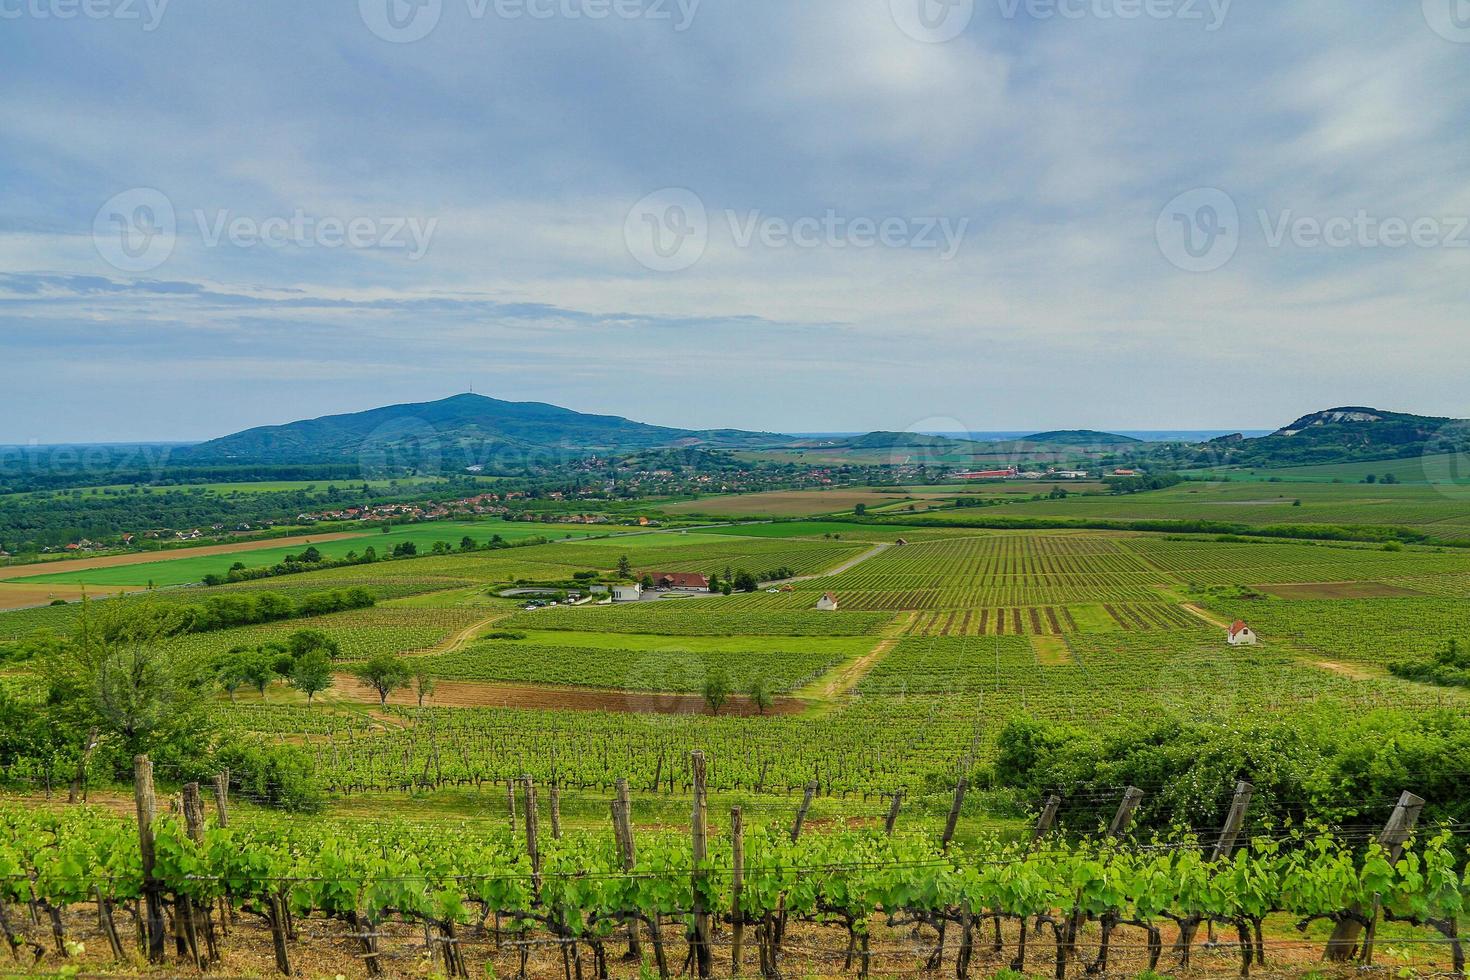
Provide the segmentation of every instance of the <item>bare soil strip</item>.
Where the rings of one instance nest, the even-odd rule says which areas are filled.
[[[1365,669],[1331,661],[1317,661],[1315,666],[1354,680],[1370,680],[1382,676]]]
[[[342,540],[366,536],[364,532],[340,532],[268,539],[152,552],[140,552],[80,559],[71,559],[0,567],[0,579],[18,579],[28,577],[200,557]]]
[[[426,706],[444,708],[495,708],[594,711],[645,714],[708,715],[709,709],[700,695],[462,681],[438,680],[431,698],[426,699]],[[350,674],[337,674],[333,694],[339,699],[374,704],[378,702],[377,692]],[[752,716],[759,713],[747,697],[733,696],[720,712],[721,716]],[[804,702],[788,697],[777,697],[766,715],[788,715],[801,713],[806,707]],[[411,690],[394,692],[387,702],[392,705],[417,706],[417,699]]]
[[[119,588],[110,588],[104,591],[93,588],[89,594],[84,586],[56,583],[34,584],[33,585],[0,583],[0,610],[9,610],[48,605],[55,599],[71,601],[82,598],[83,594],[100,595],[111,595],[117,592],[138,591],[137,589]]]

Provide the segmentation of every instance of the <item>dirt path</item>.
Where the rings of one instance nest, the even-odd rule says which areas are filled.
[[[1381,676],[1369,670],[1332,661],[1316,661],[1315,666],[1354,680],[1371,680]]]
[[[840,665],[794,693],[796,697],[812,701],[830,703],[853,691],[879,661],[891,651],[916,617],[918,612],[909,612],[897,618],[884,630],[882,638],[868,653]]]
[[[1230,630],[1230,624],[1192,603],[1181,603],[1181,608],[1205,622],[1224,630]]]
[[[426,700],[426,706],[444,708],[497,708],[592,711],[650,714],[709,714],[708,707],[699,695],[467,681],[436,680],[434,693]],[[350,674],[337,674],[333,691],[334,699],[378,704],[377,692]],[[759,713],[747,698],[735,696],[721,709],[720,716],[750,716]],[[806,703],[790,697],[777,697],[766,715],[786,715],[802,713]],[[401,690],[389,697],[388,704],[416,707],[418,698],[411,690]]]
[[[282,547],[288,547],[368,536],[364,531],[306,535],[150,552],[140,552],[80,559],[73,559],[0,567],[0,580],[18,579],[36,576],[209,556]]]
[[[405,652],[403,656],[418,657],[442,654],[452,652],[471,642],[479,631],[512,614],[513,610],[497,610],[494,614],[473,624],[433,646],[423,649]]]

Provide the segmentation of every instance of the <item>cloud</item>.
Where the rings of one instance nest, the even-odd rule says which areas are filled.
[[[440,29],[416,44],[388,44],[369,33],[353,7],[260,0],[248,5],[171,5],[156,32],[111,22],[10,20],[0,40],[10,98],[1,103],[0,338],[18,377],[0,396],[10,424],[45,437],[209,435],[261,421],[450,393],[477,377],[503,394],[673,423],[805,429],[903,428],[917,418],[950,414],[981,430],[1071,424],[1269,427],[1361,385],[1361,399],[1463,415],[1466,251],[1271,248],[1256,215],[1466,215],[1470,60],[1427,28],[1415,3],[1344,15],[1327,0],[1232,6],[1220,30],[1172,20],[1004,17],[1005,5],[978,0],[970,29],[947,44],[922,44],[896,27],[885,0],[703,2],[688,30],[636,19],[474,19],[460,0],[447,0]],[[195,214],[271,219],[300,211],[315,217],[434,220],[436,231],[422,260],[381,249],[209,247]],[[952,261],[910,248],[740,247],[727,228],[726,212],[781,218],[946,219],[968,229]],[[1239,253],[1218,273],[1189,275],[1167,263],[1153,237],[1162,205],[1195,186],[1225,189],[1243,214]],[[707,253],[685,273],[652,274],[630,255],[623,226],[633,202],[665,186],[694,190],[711,214]],[[162,267],[132,276],[105,264],[90,234],[100,204],[129,187],[158,188],[179,213],[178,243]],[[64,381],[75,414],[57,418],[43,396]],[[150,396],[128,397],[127,381],[143,377]],[[177,399],[211,406],[178,417]]]

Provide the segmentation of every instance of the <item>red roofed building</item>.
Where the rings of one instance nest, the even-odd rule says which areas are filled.
[[[1236,620],[1229,629],[1227,641],[1231,645],[1255,645],[1259,641],[1256,635],[1242,620]]]
[[[709,580],[707,576],[699,573],[679,572],[647,572],[647,576],[653,581],[655,588],[683,591],[709,591]]]
[[[1002,470],[968,471],[955,474],[953,478],[965,480],[1000,479],[1015,478],[1018,474],[1017,467],[1010,467]]]

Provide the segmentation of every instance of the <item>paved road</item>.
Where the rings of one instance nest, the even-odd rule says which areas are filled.
[[[762,583],[762,587],[776,586],[837,576],[878,555],[893,546],[893,542],[883,542],[877,544],[869,550],[853,558],[833,569],[817,574],[799,576],[784,580]]]

